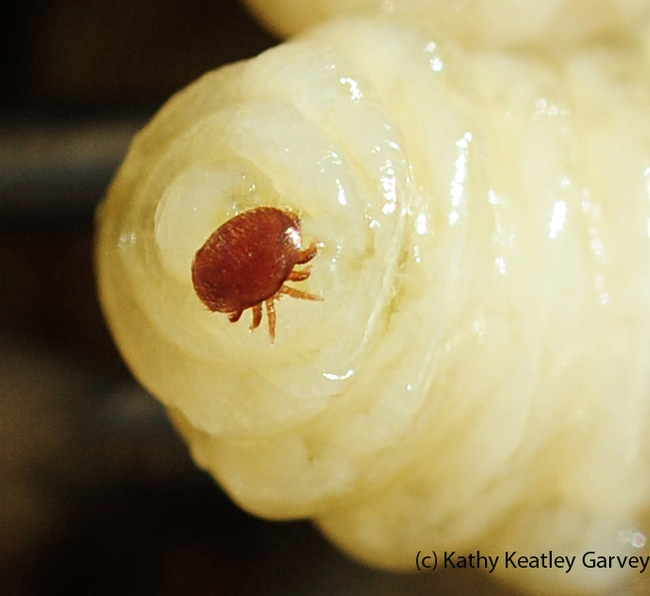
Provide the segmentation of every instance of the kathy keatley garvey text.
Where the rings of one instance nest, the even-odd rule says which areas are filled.
[[[416,556],[416,566],[419,571],[428,570],[434,571],[439,567],[447,569],[486,569],[491,574],[499,565],[504,569],[561,569],[568,573],[577,565],[590,569],[621,569],[626,568],[637,569],[639,573],[644,573],[650,561],[650,555],[643,556],[627,555],[605,555],[592,551],[587,551],[581,555],[566,555],[556,554],[552,550],[545,553],[531,555],[515,551],[506,551],[499,555],[492,555],[482,554],[479,549],[476,553],[464,554],[458,554],[454,551],[443,551],[439,557],[437,551],[419,551]]]

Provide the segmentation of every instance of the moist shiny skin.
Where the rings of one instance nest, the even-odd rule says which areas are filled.
[[[650,574],[627,568],[590,569],[579,563],[586,552],[631,559],[650,532],[650,63],[645,41],[631,35],[551,53],[544,48],[509,50],[465,46],[439,29],[385,15],[343,19],[316,28],[253,59],[210,73],[172,99],[135,141],[99,215],[98,265],[102,303],[121,351],[141,382],[165,404],[196,459],[248,511],[273,519],[311,518],[345,552],[378,566],[413,571],[417,552],[524,556],[577,556],[574,569],[511,569],[499,564],[492,575],[537,594],[616,593],[618,581],[632,579],[638,594],[649,594]],[[319,250],[304,248],[300,264],[314,255],[303,289],[322,301],[281,300],[275,344],[272,335],[273,296],[252,311],[254,327],[266,306],[271,340],[206,309],[197,298],[191,272],[197,250],[232,214],[274,205],[300,215],[300,230]],[[234,230],[224,249],[214,248],[236,272],[243,248],[260,236],[282,240],[282,233],[230,220]],[[275,291],[269,274],[225,274],[226,280],[263,278],[261,292],[247,298],[235,287],[229,309]],[[307,271],[293,270],[279,291],[305,278]],[[271,270],[287,274],[270,256]]]

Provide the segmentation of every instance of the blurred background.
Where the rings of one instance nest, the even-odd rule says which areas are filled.
[[[258,27],[235,0],[0,0],[0,595],[196,595],[319,594],[390,595],[507,593],[480,574],[465,571],[443,575],[399,575],[370,570],[340,555],[307,522],[273,523],[253,518],[235,507],[209,477],[195,467],[159,405],[137,385],[122,362],[104,324],[95,293],[92,258],[93,214],[133,135],[173,92],[206,71],[254,55],[278,42]]]

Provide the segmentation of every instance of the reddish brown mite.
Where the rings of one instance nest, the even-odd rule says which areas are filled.
[[[322,300],[319,296],[309,294],[284,285],[286,281],[304,281],[310,276],[310,269],[294,270],[295,266],[307,263],[315,257],[317,252],[316,242],[312,242],[307,249],[302,249],[300,226],[301,222],[297,215],[271,207],[259,207],[244,212],[228,220],[216,230],[196,253],[192,266],[192,279],[195,291],[202,302],[212,311],[228,313],[230,322],[238,321],[243,311],[249,308],[253,311],[251,331],[260,325],[262,318],[262,302],[266,304],[270,338],[274,342],[276,318],[274,301],[283,294],[307,300]]]

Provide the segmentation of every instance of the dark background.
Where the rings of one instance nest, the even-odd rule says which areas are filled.
[[[93,212],[135,132],[171,94],[209,69],[254,55],[278,42],[259,28],[234,0],[14,0],[0,3],[0,595],[113,595],[318,594],[391,595],[497,593],[497,587],[480,574],[463,571],[445,575],[397,575],[368,569],[340,555],[307,522],[273,523],[253,518],[235,507],[211,480],[193,465],[183,444],[175,435],[159,405],[135,383],[120,359],[104,324],[95,295],[92,259]]]

